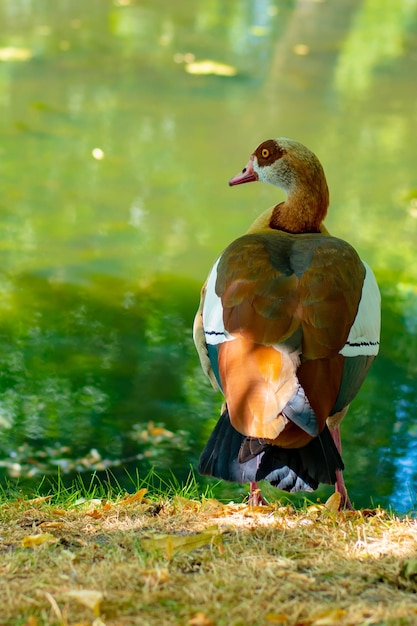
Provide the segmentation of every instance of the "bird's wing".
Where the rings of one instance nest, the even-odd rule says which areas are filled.
[[[203,319],[203,312],[205,301],[207,281],[205,282],[201,290],[200,301],[199,307],[195,316],[193,326],[193,340],[199,356],[201,366],[203,371],[209,379],[212,385],[215,390],[221,390],[220,382],[213,369],[214,364],[216,372],[217,370],[217,358],[210,360],[209,347],[206,341]]]
[[[344,347],[357,314],[365,275],[364,266],[351,246],[339,239],[317,234],[295,236],[269,230],[243,236],[232,243],[221,256],[208,278],[202,316],[208,358],[226,398],[232,424],[245,435],[275,440],[281,445],[292,446],[303,445],[324,428],[325,421],[338,396],[343,372],[343,356],[339,353]],[[301,362],[302,384],[296,374]],[[322,390],[321,394],[311,391],[318,388]]]

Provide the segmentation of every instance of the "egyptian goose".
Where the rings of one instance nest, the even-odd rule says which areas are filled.
[[[315,154],[298,142],[285,137],[262,142],[252,154],[246,167],[228,182],[232,186],[259,180],[279,187],[287,193],[286,200],[261,214],[245,234],[231,243],[216,261],[202,290],[200,306],[194,321],[193,335],[203,370],[216,390],[221,390],[225,398],[221,416],[200,458],[199,473],[239,483],[251,483],[251,502],[264,502],[256,483],[265,479],[278,488],[286,491],[313,490],[321,483],[334,484],[340,495],[340,508],[352,508],[343,479],[339,425],[361,385],[379,349],[380,321],[380,293],[373,273],[348,243],[330,235],[323,224],[330,199],[323,169]]]

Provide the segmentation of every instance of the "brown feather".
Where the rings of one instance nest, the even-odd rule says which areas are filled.
[[[327,250],[324,246],[318,246],[312,258],[311,265],[305,272],[300,282],[300,309],[299,313],[302,321],[303,337],[303,356],[307,359],[311,358],[315,359],[337,354],[345,343],[358,309],[365,273],[365,269],[356,252],[346,243],[335,238],[329,238],[332,244]]]
[[[232,424],[240,432],[248,436],[268,439],[283,447],[300,447],[312,438],[303,431],[280,413],[295,391],[299,380],[317,417],[320,433],[335,402],[340,387],[344,358],[338,354],[345,343],[357,311],[364,275],[364,268],[355,251],[346,243],[335,238],[319,235],[290,235],[286,233],[265,230],[236,240],[224,252],[219,264],[216,291],[222,299],[224,328],[238,338],[219,347],[219,370]],[[303,361],[298,370],[296,361],[287,355],[292,351],[300,354]]]
[[[282,343],[291,339],[300,327],[303,335],[302,353],[305,358],[324,358],[338,353],[345,343],[358,308],[365,271],[363,265],[354,249],[346,243],[338,239],[321,235],[290,235],[278,231],[267,230],[254,234],[246,235],[233,242],[224,252],[219,264],[216,291],[222,300],[225,327],[229,332],[266,345]]]
[[[238,338],[223,344],[219,347],[219,369],[231,421],[236,430],[247,436],[276,440],[288,422],[287,418],[281,415],[282,410],[297,389],[297,383],[294,375],[295,369],[294,363],[289,356],[272,348],[253,343],[242,338]]]
[[[319,421],[321,431],[335,403],[340,388],[343,371],[344,359],[343,355],[338,354],[332,357],[324,359],[310,360],[303,361],[300,365],[297,371],[297,376]]]

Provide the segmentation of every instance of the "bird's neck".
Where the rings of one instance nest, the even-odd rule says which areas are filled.
[[[327,185],[324,181],[324,185],[319,189],[314,190],[310,189],[304,190],[299,188],[289,193],[285,201],[275,206],[272,212],[269,224],[270,228],[284,231],[290,233],[317,233],[322,231],[322,223],[326,215],[329,201]]]

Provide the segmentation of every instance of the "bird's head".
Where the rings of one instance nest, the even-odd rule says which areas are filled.
[[[300,142],[283,137],[275,139],[269,139],[261,143],[251,155],[247,164],[240,173],[230,179],[229,185],[233,186],[259,180],[276,186],[287,192],[287,201],[280,204],[274,222],[278,225],[282,219],[284,209],[293,215],[290,221],[294,221],[294,214],[298,214],[298,224],[285,225],[281,222],[281,227],[294,232],[298,229],[319,229],[320,225],[326,214],[329,201],[328,187],[323,169],[316,155]]]
[[[310,177],[324,179],[324,172],[318,159],[314,153],[298,141],[282,137],[275,139],[269,139],[261,143],[251,155],[247,164],[240,173],[230,179],[229,185],[233,186],[259,180],[279,187],[289,194],[293,187],[308,182]]]

